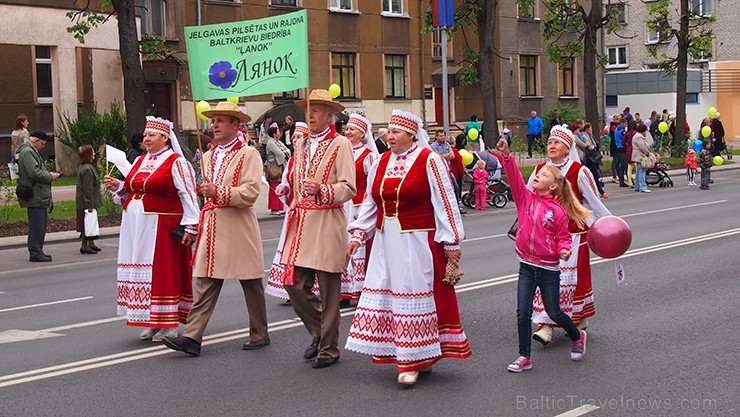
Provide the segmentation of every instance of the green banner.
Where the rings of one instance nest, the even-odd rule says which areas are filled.
[[[306,9],[295,12],[268,18],[254,20],[202,26],[188,27],[184,28],[193,100],[211,100],[239,96],[250,96],[306,88],[309,84],[307,20]]]

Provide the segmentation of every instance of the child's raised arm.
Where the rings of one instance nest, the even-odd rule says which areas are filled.
[[[519,170],[514,157],[512,157],[505,139],[500,139],[497,144],[497,147],[503,156],[503,166],[509,180],[509,184],[517,207],[521,207],[527,193],[532,192],[527,189],[522,176]]]

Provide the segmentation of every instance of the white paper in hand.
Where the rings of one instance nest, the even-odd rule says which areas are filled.
[[[108,162],[113,163],[124,176],[127,176],[131,169],[132,165],[128,161],[124,152],[116,148],[106,144],[106,158]]]

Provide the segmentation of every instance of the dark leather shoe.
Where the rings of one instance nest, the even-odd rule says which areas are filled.
[[[312,342],[310,346],[305,350],[304,355],[303,354],[304,359],[309,360],[314,358],[317,357],[318,353],[318,346],[320,341],[320,337],[314,337]]]
[[[314,361],[312,365],[313,368],[316,369],[324,368],[337,364],[339,360],[339,357],[333,358],[325,358],[317,357]]]
[[[94,246],[89,246],[89,248],[90,248],[96,252],[100,252],[102,249],[100,247]]]
[[[42,255],[38,256],[31,256],[29,259],[30,262],[51,262],[52,260],[52,256],[48,255]]]
[[[83,254],[97,254],[97,251],[89,247],[85,248],[80,248],[80,253]]]
[[[179,337],[173,338],[166,337],[162,338],[162,342],[169,348],[177,351],[181,351],[189,355],[195,356],[199,356],[201,349],[201,343],[188,337],[180,336]]]
[[[270,344],[270,340],[269,336],[262,339],[254,341],[250,340],[246,342],[242,345],[243,350],[256,350],[264,347]]]

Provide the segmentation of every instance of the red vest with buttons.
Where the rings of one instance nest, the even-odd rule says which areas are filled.
[[[363,152],[360,155],[355,162],[356,178],[356,186],[357,192],[352,199],[352,204],[355,206],[360,206],[366,194],[367,180],[367,175],[364,170],[364,163],[365,159],[372,151],[366,147],[365,147]]]
[[[137,159],[125,181],[125,190],[129,193],[124,205],[125,210],[130,201],[135,199],[142,200],[143,207],[145,213],[169,215],[183,215],[183,208],[172,175],[172,168],[179,155],[173,152],[154,172],[139,172],[141,165],[149,156],[145,154]]]
[[[581,193],[579,186],[579,177],[580,171],[585,167],[581,163],[573,161],[568,170],[564,175],[566,179],[571,185],[572,190],[575,196],[580,203],[583,203],[583,196]],[[583,228],[579,227],[576,222],[569,217],[569,232],[572,234],[579,234],[589,230],[585,223]],[[546,163],[542,163],[536,166],[535,175],[543,167]]]
[[[433,152],[424,147],[404,177],[396,178],[385,177],[392,152],[387,152],[381,155],[376,175],[371,191],[371,196],[378,207],[376,227],[381,231],[384,219],[396,217],[399,223],[402,232],[423,231],[436,230],[434,214],[434,209],[431,199],[431,190],[427,175],[427,160]]]

